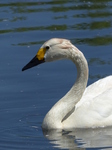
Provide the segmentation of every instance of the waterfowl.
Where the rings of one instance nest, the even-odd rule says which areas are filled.
[[[112,76],[109,76],[99,80],[96,82],[92,84],[87,87],[88,75],[88,64],[86,59],[82,52],[72,44],[69,40],[65,39],[53,38],[44,43],[39,50],[36,55],[28,64],[23,67],[22,71],[43,63],[47,62],[51,62],[57,60],[64,59],[68,59],[72,61],[76,66],[77,70],[77,78],[73,86],[72,87],[65,96],[60,99],[49,111],[46,115],[44,119],[42,124],[42,128],[47,129],[56,129],[77,128],[92,128],[110,126],[112,125]]]

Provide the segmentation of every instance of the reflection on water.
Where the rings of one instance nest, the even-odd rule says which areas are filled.
[[[22,33],[20,32],[37,31],[52,31],[54,32],[59,31],[74,30],[78,31],[79,30],[86,30],[86,34],[87,32],[88,34],[87,38],[86,36],[78,38],[74,37],[75,41],[75,43],[79,44],[100,45],[105,45],[112,44],[112,33],[105,31],[102,32],[102,29],[108,29],[112,27],[112,14],[111,7],[112,9],[112,4],[111,0],[93,1],[94,0],[87,1],[89,0],[82,0],[78,1],[41,1],[43,2],[37,1],[31,1],[27,2],[23,1],[19,2],[19,1],[7,3],[1,3],[0,6],[1,10],[2,8],[2,13],[6,12],[4,16],[0,18],[0,22],[11,22],[9,23],[23,22],[22,24],[17,25],[12,28],[8,27],[1,30],[0,29],[0,34],[8,33],[12,32],[13,33],[17,32]],[[29,20],[30,20],[29,16],[34,16],[36,14],[36,20],[35,24],[28,23],[28,25],[23,23]],[[48,18],[48,20],[46,23],[40,19],[40,14],[42,13],[46,13]],[[20,45],[24,46],[28,44],[33,45],[33,44],[37,44],[36,41],[32,41],[28,42],[16,43]],[[91,31],[96,31],[94,30],[100,30],[94,35]],[[13,14],[7,17],[6,17],[9,12]],[[43,22],[44,24],[39,23]],[[67,21],[70,20],[70,22]]]
[[[101,45],[108,45],[112,43],[112,36],[109,36],[105,35],[107,36],[102,37],[104,36],[101,37],[99,36],[92,38],[78,39],[76,39],[76,43],[81,44],[79,43],[83,44],[86,44],[87,42],[87,44],[96,46]]]
[[[43,131],[44,136],[51,141],[49,142],[51,143],[55,146],[53,147],[57,147],[61,149],[68,149],[81,150],[85,150],[87,148],[110,148],[112,145],[112,128],[102,128],[98,129],[99,128],[95,129],[78,129],[70,130],[66,130],[60,131],[62,130],[57,130]]]

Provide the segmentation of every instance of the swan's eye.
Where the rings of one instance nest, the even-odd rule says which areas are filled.
[[[46,50],[47,50],[51,47],[48,46],[46,46]]]

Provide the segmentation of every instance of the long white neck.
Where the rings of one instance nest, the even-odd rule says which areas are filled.
[[[72,45],[72,46],[73,47],[66,51],[67,58],[72,60],[75,64],[77,69],[77,78],[75,83],[68,93],[56,103],[46,115],[43,121],[42,127],[48,129],[62,128],[62,123],[74,110],[75,106],[81,98],[83,94],[87,84],[88,78],[88,65],[86,60],[84,56],[76,47]]]

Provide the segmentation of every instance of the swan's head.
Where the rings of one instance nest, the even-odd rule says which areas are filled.
[[[68,49],[72,47],[72,45],[69,40],[63,39],[54,38],[52,39],[51,39],[43,44],[39,50],[36,55],[27,65],[23,67],[22,71],[23,71],[30,68],[45,62],[48,62],[61,59],[67,58],[69,57],[68,53]]]

